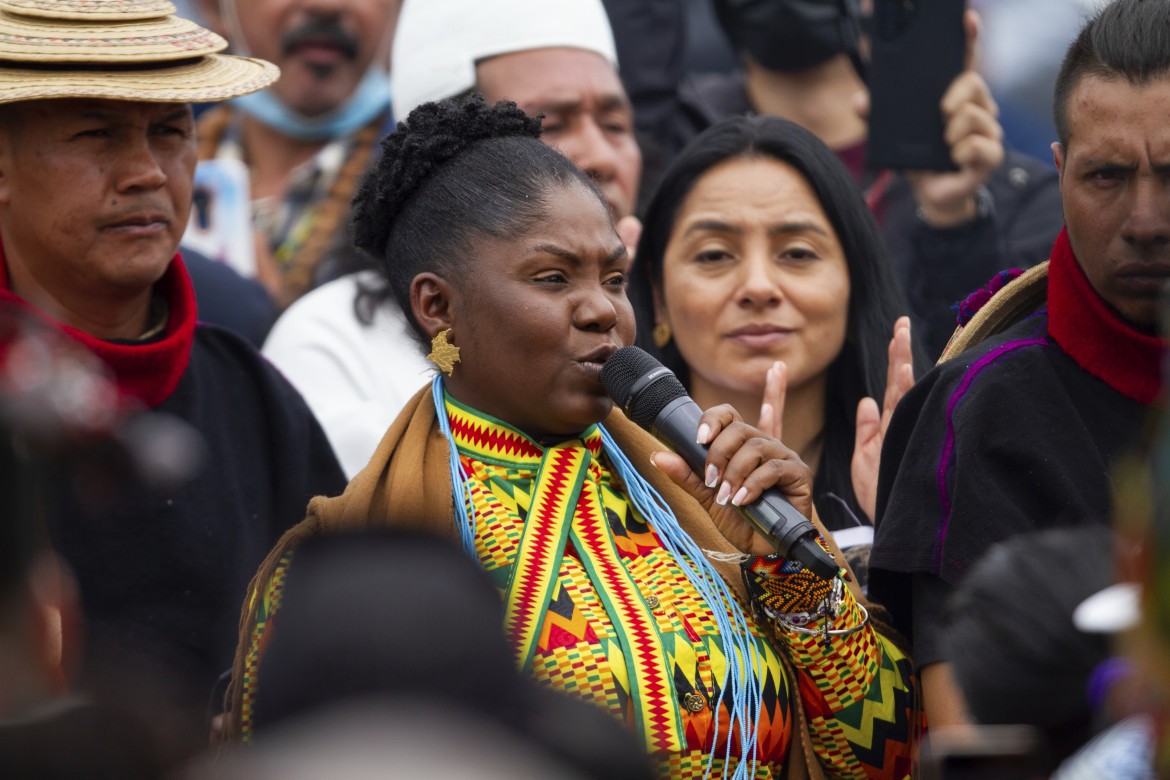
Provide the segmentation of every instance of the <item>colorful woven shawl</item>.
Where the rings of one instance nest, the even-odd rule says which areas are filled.
[[[427,386],[412,399],[387,432],[367,467],[353,479],[342,496],[316,498],[310,503],[306,520],[286,533],[269,554],[251,582],[241,618],[239,641],[228,698],[230,710],[238,714],[223,735],[227,742],[247,737],[247,692],[253,684],[266,614],[279,606],[279,576],[302,539],[339,530],[388,527],[426,531],[459,540],[461,533],[452,502],[453,489],[449,439],[440,431],[446,415],[436,415],[431,388]],[[615,410],[603,423],[609,441],[634,464],[639,464],[639,474],[675,514],[682,533],[699,548],[724,553],[737,553],[717,529],[704,509],[664,474],[649,466],[650,453],[662,450],[661,445]],[[781,657],[787,685],[774,693],[786,698],[793,725],[785,763],[785,776],[792,779],[825,777],[814,753],[814,742],[808,730],[805,708],[794,682],[797,674],[788,659]],[[722,773],[723,760],[689,762],[678,753],[670,759],[669,773],[674,776],[702,776],[709,765],[712,774]],[[746,603],[747,599],[738,565],[716,561],[711,564],[738,602]],[[840,552],[825,533],[835,558],[845,567]],[[875,609],[857,590],[854,595],[871,609]]]
[[[666,755],[739,757],[765,751],[773,762],[783,759],[791,731],[782,667],[772,648],[757,630],[742,633],[748,642],[727,644],[719,623],[731,624],[738,609],[727,596],[713,609],[687,578],[696,576],[694,562],[677,558],[626,497],[626,486],[614,475],[603,453],[602,431],[595,424],[577,438],[542,447],[508,425],[446,398],[445,404],[467,491],[468,515],[475,518],[474,546],[477,558],[501,588],[505,601],[505,631],[515,651],[518,665],[556,687],[597,702],[633,722],[651,752]],[[770,690],[765,702],[721,700],[729,659],[746,653],[752,691]],[[728,739],[733,711],[743,718],[756,716],[766,733],[754,748],[752,737]],[[565,653],[577,655],[594,670],[582,680],[566,672]]]

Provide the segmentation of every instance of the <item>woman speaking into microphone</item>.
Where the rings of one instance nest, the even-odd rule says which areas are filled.
[[[356,196],[357,243],[387,264],[391,285],[421,344],[438,369],[432,384],[414,397],[387,432],[371,461],[340,497],[313,499],[306,520],[283,538],[259,571],[246,604],[233,682],[233,732],[250,739],[257,684],[264,674],[261,634],[280,606],[281,584],[304,538],[342,528],[413,527],[448,536],[475,557],[500,588],[505,610],[504,630],[519,668],[542,684],[594,703],[637,732],[661,777],[901,777],[909,774],[916,708],[911,663],[857,592],[842,560],[838,574],[825,580],[780,556],[735,509],[776,488],[806,517],[812,515],[810,470],[777,440],[744,423],[729,405],[704,411],[697,435],[710,449],[701,475],[616,411],[599,378],[607,358],[634,340],[634,315],[626,295],[627,255],[601,195],[587,176],[539,140],[540,123],[508,103],[489,108],[475,96],[462,102],[421,105],[383,142],[384,153]]]

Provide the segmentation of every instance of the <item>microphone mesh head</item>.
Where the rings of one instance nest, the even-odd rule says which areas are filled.
[[[631,392],[638,380],[655,370],[664,368],[660,362],[637,346],[629,346],[618,350],[606,360],[601,375],[601,382],[612,399],[625,410],[630,419],[641,427],[649,429],[656,417],[668,403],[687,394],[686,389],[672,372],[665,371],[646,387],[640,389],[635,397],[631,398]]]
[[[624,408],[631,390],[638,378],[661,366],[656,359],[637,346],[626,346],[613,353],[605,362],[602,369],[600,380],[612,400]]]

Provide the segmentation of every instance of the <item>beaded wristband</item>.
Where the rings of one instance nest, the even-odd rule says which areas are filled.
[[[769,615],[778,614],[820,613],[827,614],[822,607],[831,592],[831,580],[823,579],[804,567],[799,561],[786,559],[779,556],[765,556],[740,567],[747,591],[757,609]]]
[[[862,604],[856,603],[863,615],[861,622],[854,626],[841,629],[829,628],[835,617],[840,615],[845,605],[844,591],[845,585],[841,578],[837,577],[831,583],[826,583],[827,593],[815,611],[789,612],[778,611],[758,598],[758,591],[752,593],[753,601],[757,610],[775,622],[779,628],[790,632],[823,637],[824,649],[829,650],[831,637],[848,635],[863,630],[870,620],[869,611]],[[814,627],[810,626],[820,620],[820,626]],[[746,581],[748,567],[744,567]]]
[[[826,614],[822,620],[820,627],[810,628],[803,624],[792,620],[793,615],[776,615],[772,617],[780,627],[788,631],[804,634],[821,636],[827,650],[830,643],[830,637],[848,635],[863,630],[868,623],[870,618],[868,610],[861,603],[857,603],[857,607],[862,611],[863,615],[861,622],[854,626],[842,629],[829,629],[831,620]],[[838,578],[833,585],[833,592],[828,601],[831,602],[826,612],[831,613],[834,618],[839,614],[844,604],[843,597],[843,582]]]

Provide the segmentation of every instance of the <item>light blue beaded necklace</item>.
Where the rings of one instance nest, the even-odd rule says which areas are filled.
[[[738,734],[740,760],[731,778],[741,780],[754,777],[758,742],[758,724],[762,708],[761,659],[749,629],[746,618],[734,595],[694,541],[679,525],[676,518],[660,495],[638,472],[603,426],[599,426],[604,450],[616,472],[625,483],[630,499],[646,521],[652,526],[677,561],[683,573],[710,607],[728,658],[727,670],[713,708],[715,713],[714,734],[719,734],[720,705],[725,695],[730,695],[730,735]],[[475,549],[476,520],[470,485],[465,478],[446,411],[442,377],[436,373],[432,385],[432,394],[439,427],[449,444],[451,485],[463,550],[478,561]],[[725,778],[731,755],[732,739],[728,738],[723,757]],[[703,778],[709,777],[716,756],[713,750]],[[726,605],[726,611],[715,605]]]

